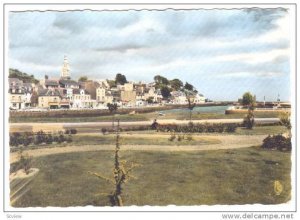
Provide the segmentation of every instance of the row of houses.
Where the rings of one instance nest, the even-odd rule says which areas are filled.
[[[120,106],[125,107],[132,107],[143,106],[166,103],[171,104],[187,104],[187,99],[185,94],[180,91],[175,91],[171,92],[171,96],[168,100],[164,100],[160,90],[155,88],[155,83],[129,82],[122,85],[110,86],[109,81],[107,80],[88,80],[83,82],[72,80],[70,76],[70,70],[67,58],[65,56],[60,78],[56,79],[46,77],[37,84],[25,83],[16,78],[9,78],[9,93],[10,109],[23,109],[31,107],[35,107],[48,109],[69,108],[79,109],[86,108],[106,108],[108,103],[116,103]],[[200,94],[196,94],[193,101],[197,104],[206,102],[204,96]]]

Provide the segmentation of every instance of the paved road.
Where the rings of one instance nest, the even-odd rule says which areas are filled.
[[[47,131],[54,131],[66,129],[71,128],[75,128],[79,130],[79,132],[90,132],[96,129],[100,129],[104,127],[107,128],[112,126],[112,122],[91,122],[67,123],[61,122],[63,123],[10,123],[10,131],[33,131],[35,132],[40,130]],[[241,123],[244,119],[206,119],[204,120],[191,120],[195,123]],[[151,125],[152,121],[141,121],[121,122],[119,126],[123,127],[140,126]],[[171,123],[180,124],[186,124],[190,121],[188,120],[164,119],[158,120],[158,124],[173,124]],[[266,123],[279,122],[279,118],[255,118],[256,123]]]

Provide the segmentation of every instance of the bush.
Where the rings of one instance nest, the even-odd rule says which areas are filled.
[[[25,173],[28,174],[29,174],[29,171],[31,167],[31,158],[28,156],[21,155],[20,158],[19,165],[23,170],[24,168]]]
[[[252,129],[255,123],[254,117],[253,110],[249,109],[248,112],[248,113],[245,117],[243,121],[243,126],[247,128],[248,129]]]
[[[192,141],[193,139],[192,135],[190,134],[188,134],[186,138],[188,142],[189,141]]]
[[[226,132],[230,133],[235,132],[238,126],[237,124],[225,124],[225,132]]]
[[[46,144],[51,144],[54,142],[61,143],[66,141],[68,142],[72,142],[72,134],[78,132],[71,129],[69,130],[64,131],[66,132],[61,131],[56,134],[46,134],[45,132],[41,131],[40,131],[35,134],[31,132],[26,132],[22,134],[17,132],[13,133],[10,134],[10,138],[9,142],[10,146],[18,147],[18,146],[22,145],[26,147],[27,146],[31,144],[38,145],[45,143]],[[69,134],[66,137],[65,134]]]
[[[206,132],[210,133],[219,132],[217,133],[230,132],[235,132],[236,128],[240,125],[236,123],[226,124],[219,123],[217,124],[212,124],[206,123],[204,124],[194,124],[191,126],[190,124],[186,125],[178,125],[174,124],[160,125],[158,129],[159,131],[164,132],[171,132],[190,133],[196,133],[194,132],[201,133]]]
[[[175,134],[171,134],[171,135],[168,140],[170,141],[174,141],[176,139],[176,135]]]
[[[70,134],[66,139],[66,140],[68,143],[72,142],[72,136]]]
[[[63,134],[59,134],[58,139],[58,143],[62,143],[62,142],[66,141],[66,139],[64,135]]]
[[[33,141],[33,134],[29,132],[25,132],[22,137],[21,142],[24,146],[26,146],[30,145]]]
[[[179,141],[179,142],[183,140],[184,140],[184,135],[178,135],[177,137],[177,141]]]
[[[280,134],[278,135],[274,135],[272,136],[270,135],[263,140],[262,148],[267,149],[276,149],[282,151],[290,151],[292,147],[291,142],[291,138],[287,138]]]
[[[101,131],[104,136],[107,132],[107,129],[106,128],[102,128]]]
[[[77,129],[70,129],[70,134],[77,134]]]
[[[34,144],[38,145],[42,143],[46,143],[46,136],[45,131],[44,133],[41,129],[41,131],[37,132],[34,139]]]
[[[19,132],[15,132],[10,135],[10,138],[9,142],[10,146],[14,146],[16,147],[21,144],[20,143],[21,134]]]
[[[20,145],[26,146],[30,145],[33,141],[33,133],[29,132],[26,132],[22,134],[17,132],[13,132],[15,133],[10,134],[10,138],[9,142],[10,146],[18,147]]]
[[[47,144],[51,144],[53,141],[52,135],[51,134],[47,134],[49,135],[45,136],[45,143]]]
[[[67,129],[67,131],[66,129],[64,133],[67,134],[77,134],[77,129]]]

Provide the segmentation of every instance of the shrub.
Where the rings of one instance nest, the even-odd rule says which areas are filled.
[[[35,144],[37,145],[42,143],[46,143],[46,135],[42,130],[38,132],[37,132],[34,139],[34,144]]]
[[[290,130],[292,128],[291,124],[290,113],[288,112],[284,112],[286,113],[281,113],[280,118],[280,124],[284,126],[288,129]]]
[[[176,135],[174,133],[172,134],[171,135],[168,140],[170,141],[174,141],[176,139]]]
[[[291,138],[287,138],[280,134],[278,135],[274,135],[272,136],[270,135],[263,140],[262,148],[267,149],[276,149],[282,151],[290,151],[292,147],[291,142]]]
[[[9,142],[10,146],[14,146],[17,147],[20,143],[21,134],[19,132],[15,132],[10,135],[10,139]]]
[[[193,140],[193,136],[190,134],[188,134],[186,138],[188,142],[189,141],[192,141]]]
[[[217,123],[219,124],[212,124],[206,123],[204,124],[194,124],[191,126],[190,124],[186,125],[178,125],[174,124],[160,125],[158,129],[159,131],[164,132],[173,132],[190,133],[197,132],[201,133],[203,132],[207,132],[211,133],[216,132],[220,133],[225,132],[234,132],[239,125],[240,124],[235,123],[227,124]]]
[[[51,144],[53,141],[52,135],[51,134],[47,134],[49,135],[45,136],[45,143],[47,144]]]
[[[25,173],[28,174],[29,174],[29,171],[31,167],[31,157],[27,156],[25,156],[21,154],[19,163],[21,168],[24,169]]]
[[[178,135],[177,137],[177,141],[179,141],[179,142],[183,140],[184,140],[184,135]]]
[[[101,131],[104,136],[107,132],[107,129],[106,128],[102,128]]]
[[[62,143],[62,142],[66,141],[66,139],[64,135],[63,134],[59,134],[58,139],[58,143]]]
[[[58,144],[59,140],[58,136],[54,136],[53,138],[53,142],[57,142]]]
[[[238,126],[237,124],[225,124],[225,132],[229,132],[230,133],[235,132]]]
[[[32,143],[33,139],[33,134],[29,132],[25,132],[22,136],[20,140],[20,144],[24,144],[22,145],[27,146]]]
[[[253,110],[249,109],[248,112],[248,113],[245,117],[243,121],[243,126],[247,128],[248,129],[252,129],[255,123],[254,117]]]
[[[70,134],[77,134],[77,129],[70,129]]]
[[[73,136],[69,135],[68,136],[66,139],[66,140],[68,143],[72,142],[72,137]]]

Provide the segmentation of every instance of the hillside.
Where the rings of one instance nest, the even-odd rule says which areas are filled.
[[[21,80],[25,83],[35,83],[35,84],[39,82],[39,80],[35,79],[36,78],[32,75],[30,75],[26,73],[20,71],[16,69],[11,69],[10,67],[9,72],[9,78],[17,78]]]

